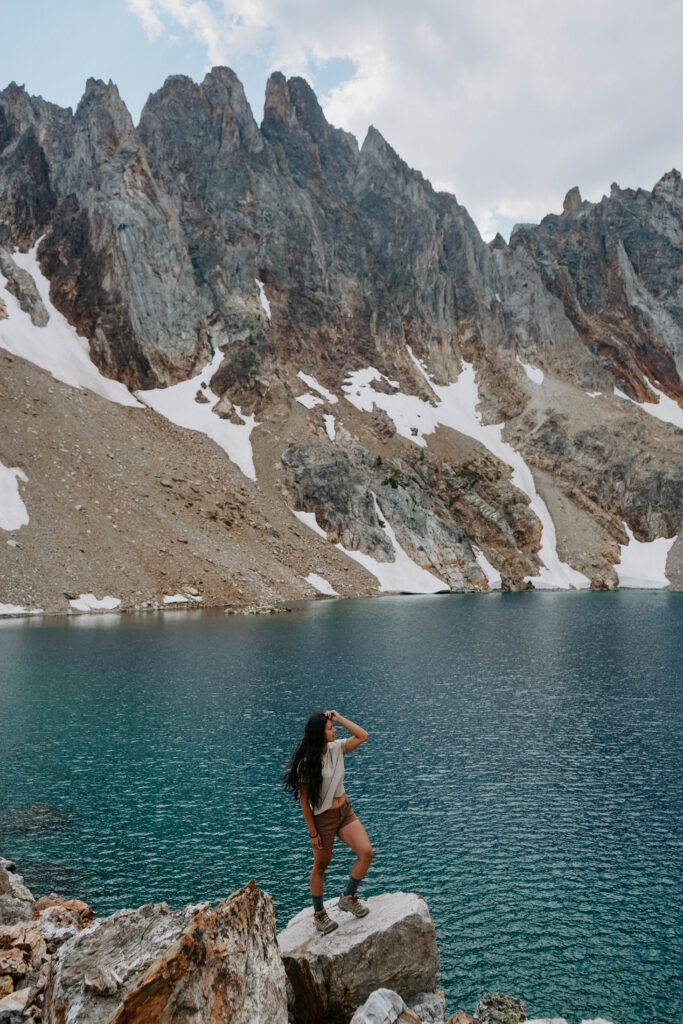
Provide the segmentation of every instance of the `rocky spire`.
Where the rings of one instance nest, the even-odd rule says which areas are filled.
[[[570,213],[581,209],[582,203],[582,198],[580,192],[579,187],[575,186],[567,192],[563,204],[563,213]]]
[[[655,184],[652,195],[660,199],[669,200],[676,198],[683,198],[683,182],[680,172],[675,168],[664,174],[660,180]]]
[[[222,145],[233,152],[242,147],[254,152],[259,151],[263,148],[263,141],[242,85],[234,71],[226,67],[215,67],[206,76],[201,86],[200,92],[210,109],[214,123],[220,125]]]
[[[317,142],[327,137],[331,130],[313,90],[303,78],[294,77],[287,80],[281,72],[274,72],[267,81],[264,111],[263,127],[266,132],[277,124],[304,131]]]

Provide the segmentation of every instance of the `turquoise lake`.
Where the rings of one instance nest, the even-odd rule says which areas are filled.
[[[331,707],[367,728],[371,739],[347,759],[346,789],[378,852],[360,895],[403,889],[424,895],[435,919],[449,1014],[460,1006],[471,1012],[484,991],[503,991],[523,998],[529,1016],[563,1016],[571,1023],[600,1016],[618,1024],[678,1024],[683,1018],[681,675],[683,593],[623,592],[472,595],[315,602],[278,617],[229,617],[217,612],[5,622],[0,625],[0,854],[15,859],[36,896],[54,890],[89,901],[100,914],[150,901],[184,902],[221,899],[253,877],[272,894],[279,927],[307,903],[310,851],[301,811],[279,788],[280,773],[309,713]],[[326,896],[338,895],[354,857],[338,843],[327,876]]]

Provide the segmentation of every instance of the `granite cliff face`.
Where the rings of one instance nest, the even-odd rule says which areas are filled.
[[[256,532],[250,541],[258,568],[249,601],[312,596],[307,568],[342,595],[392,590],[479,590],[541,586],[612,588],[629,576],[681,587],[681,456],[683,329],[683,183],[677,171],[668,172],[650,192],[615,187],[599,204],[583,203],[577,188],[568,192],[563,212],[485,244],[464,207],[407,166],[373,127],[360,148],[353,137],[329,124],[305,81],[271,75],[259,128],[233,71],[216,67],[200,85],[177,75],[149,98],[136,129],[114,85],[90,80],[75,114],[9,85],[0,96],[0,286],[0,344],[16,357],[47,367],[19,329],[25,316],[46,338],[62,316],[76,329],[101,373],[137,391],[144,409],[100,408],[112,436],[144,435],[157,413],[217,440],[230,460],[220,487],[234,493],[248,485],[247,516],[278,533],[266,562]],[[65,589],[90,591],[88,565],[99,580],[98,555],[76,523],[71,533],[86,563],[60,587],[37,540],[1,556],[10,559],[2,602],[58,607]],[[129,573],[118,589],[122,607],[153,603],[182,577],[160,581],[153,564],[136,570],[136,525],[116,537]],[[30,454],[36,447],[3,402],[7,427],[0,463],[24,471],[29,523],[17,537],[32,537],[31,481],[46,471]],[[246,586],[237,587],[238,546],[229,528],[210,542],[222,550],[222,582],[212,582],[211,603],[244,603]],[[154,496],[141,491],[122,513],[133,522],[158,515]],[[173,451],[177,477],[189,478],[197,456]],[[54,581],[43,592],[28,584],[38,573]]]

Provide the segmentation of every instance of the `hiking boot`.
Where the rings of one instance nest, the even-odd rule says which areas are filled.
[[[366,916],[369,912],[369,907],[361,900],[357,894],[351,895],[341,893],[338,903],[338,909],[352,913],[355,917],[360,918]]]
[[[316,929],[323,935],[330,933],[338,928],[338,923],[332,920],[325,909],[321,911],[315,912],[313,916]]]

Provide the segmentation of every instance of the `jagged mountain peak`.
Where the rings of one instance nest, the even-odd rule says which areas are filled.
[[[276,122],[290,128],[296,128],[304,131],[317,141],[326,136],[331,127],[328,123],[314,91],[306,80],[297,76],[287,79],[280,71],[270,74],[266,87],[263,124],[267,127]]]
[[[28,96],[25,84],[19,84],[12,80],[4,89],[0,90],[0,98],[7,100],[9,103]]]
[[[508,245],[503,237],[500,232],[497,232],[494,238],[488,243],[490,249],[495,250],[499,250],[503,251],[508,249]]]
[[[420,171],[413,168],[402,158],[378,130],[372,124],[368,129],[360,151],[360,161],[361,171],[373,167],[400,181],[418,184],[430,194],[435,194],[431,184]]]
[[[676,198],[683,198],[683,180],[679,171],[675,167],[664,174],[655,185],[653,189],[653,195],[660,199],[668,200]]]
[[[82,116],[90,113],[92,107],[103,106],[113,110],[124,110],[130,119],[130,115],[117,86],[111,79],[107,82],[91,77],[86,82],[84,91],[75,113]]]
[[[563,204],[563,213],[570,213],[581,209],[583,200],[578,186],[575,186],[566,193]]]
[[[76,132],[88,138],[89,155],[82,151],[80,155],[85,164],[90,160],[96,163],[105,162],[115,151],[124,151],[130,154],[139,151],[139,140],[131,115],[120,94],[118,88],[111,80],[106,83],[100,79],[89,78],[86,83],[85,91],[75,111],[74,120]]]
[[[373,126],[359,150],[353,137],[329,124],[308,82],[276,73],[268,81],[263,124],[257,127],[240,82],[230,68],[216,67],[200,83],[175,75],[148,99],[136,131],[113,83],[90,80],[75,117],[13,86],[0,95],[0,231],[7,288],[0,288],[0,336],[18,357],[23,328],[48,340],[60,314],[88,341],[91,360],[108,376],[150,393],[144,400],[176,423],[210,435],[254,485],[249,498],[273,526],[273,558],[287,560],[290,541],[309,558],[312,546],[298,536],[295,509],[329,531],[305,573],[347,558],[328,539],[385,564],[394,542],[378,528],[380,510],[405,553],[454,589],[485,589],[496,568],[510,589],[524,588],[539,573],[541,528],[530,502],[542,489],[557,523],[561,558],[596,586],[614,586],[624,521],[639,539],[671,538],[680,521],[681,479],[672,459],[683,356],[681,175],[671,170],[650,192],[622,190],[596,204],[583,202],[577,188],[568,192],[565,213],[485,245],[465,208],[410,167]],[[33,306],[22,264],[50,294],[50,321],[46,327],[20,320]],[[211,510],[212,559],[223,542],[233,555],[233,516]],[[198,472],[176,473],[191,481],[180,515],[209,514]],[[374,584],[344,585],[344,566],[330,582],[341,593],[363,593]],[[37,260],[16,256],[43,236]],[[29,436],[6,456],[19,467]],[[29,459],[25,475],[36,480],[45,467]],[[526,459],[523,488],[510,472]],[[86,579],[58,590],[91,591]],[[282,593],[301,596],[303,582]]]

